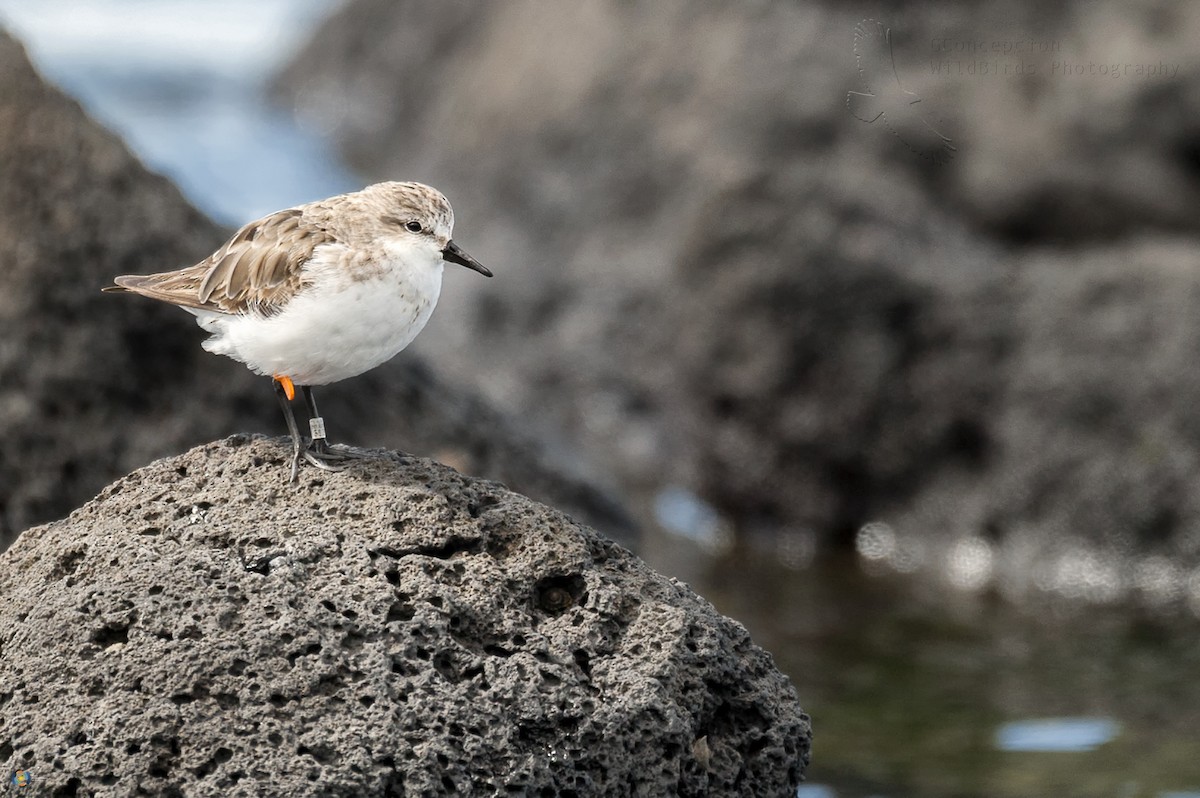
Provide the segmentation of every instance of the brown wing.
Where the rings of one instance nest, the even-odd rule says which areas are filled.
[[[104,290],[125,290],[184,307],[236,314],[252,312],[271,315],[279,311],[304,285],[301,267],[321,244],[336,242],[330,234],[303,221],[301,209],[290,209],[274,213],[244,226],[225,244],[210,256],[196,265],[175,271],[149,275],[128,275],[115,278],[116,285]]]

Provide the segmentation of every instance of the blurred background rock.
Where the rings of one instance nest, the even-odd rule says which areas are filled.
[[[684,488],[712,507],[735,533],[850,543],[869,521],[889,523],[918,560],[936,562],[941,539],[980,538],[1019,569],[1077,543],[1112,554],[1161,553],[1200,566],[1200,506],[1190,497],[1200,426],[1194,420],[1200,386],[1188,366],[1200,326],[1186,299],[1200,290],[1193,268],[1200,137],[1194,35],[1200,32],[1200,9],[1169,2],[1071,4],[1049,13],[1034,3],[904,4],[856,8],[796,2],[757,3],[736,12],[719,2],[593,3],[552,8],[536,0],[491,5],[357,0],[342,7],[295,57],[276,86],[303,124],[332,137],[350,164],[369,178],[420,174],[456,197],[463,237],[504,267],[504,281],[454,292],[422,347],[453,377],[579,446],[588,463],[616,478],[649,522],[663,489]],[[947,163],[921,158],[882,124],[867,125],[846,111],[847,90],[859,90],[851,31],[866,13],[887,22],[899,79],[957,150]]]
[[[379,179],[418,179],[442,187],[456,205],[456,237],[498,272],[496,281],[450,281],[429,330],[413,347],[450,391],[476,392],[579,479],[609,487],[648,532],[640,551],[746,622],[795,680],[817,731],[812,775],[834,794],[1071,795],[1200,793],[1200,773],[1183,741],[1200,718],[1200,693],[1185,674],[1199,664],[1200,523],[1197,478],[1200,322],[1196,201],[1200,177],[1200,6],[1184,2],[963,3],[663,2],[654,4],[355,0],[265,3],[257,42],[229,3],[86,2],[0,5],[44,68],[221,221],[246,219],[245,199],[268,185],[283,190],[263,212]],[[922,101],[893,125],[863,122],[847,110],[847,91],[860,91],[853,30],[867,19],[889,28],[898,82]],[[97,63],[127,63],[148,49],[125,38],[121,62],[96,31],[100,20],[129,38],[172,4],[178,20],[144,36],[164,51],[99,87],[74,45],[54,47],[75,20]],[[1082,745],[1066,759],[1022,754],[1003,730],[1040,712],[1111,722],[1089,753],[1073,725],[1052,726],[1057,745]],[[409,352],[379,376],[332,388],[330,401],[372,403],[414,359]],[[222,419],[233,403],[204,393],[216,434],[236,422],[271,429],[270,401],[254,401],[263,420]],[[165,62],[192,59],[176,86],[138,93]],[[951,140],[949,159],[914,150],[924,121]],[[366,422],[351,431],[364,442],[406,445],[415,431],[386,435]],[[190,348],[185,361],[233,380],[236,368]],[[152,329],[198,342],[185,319],[163,317]],[[191,115],[163,99],[195,95]],[[169,34],[207,46],[162,48]],[[419,441],[433,455],[443,445],[434,431]],[[237,123],[200,129],[221,110]],[[355,176],[342,172],[324,147],[334,147]]]

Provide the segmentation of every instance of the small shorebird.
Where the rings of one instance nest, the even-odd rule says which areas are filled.
[[[180,270],[149,275],[118,276],[106,291],[128,291],[173,304],[195,315],[198,325],[212,335],[202,345],[207,351],[232,357],[258,374],[271,377],[294,445],[290,481],[296,480],[301,456],[315,466],[332,469],[355,453],[329,448],[311,388],[356,376],[387,361],[410,344],[426,324],[439,297],[444,260],[461,265],[490,277],[492,273],[452,241],[453,211],[445,196],[429,186],[411,182],[384,182],[354,192],[276,212],[242,227],[231,239],[205,260]],[[310,417],[311,442],[304,447],[291,406],[297,385],[303,392]]]

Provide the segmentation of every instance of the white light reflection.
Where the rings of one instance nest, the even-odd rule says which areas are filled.
[[[655,499],[655,513],[659,524],[668,531],[694,541],[710,551],[715,552],[728,548],[732,542],[732,530],[714,508],[694,493],[678,486],[670,486],[659,492]]]
[[[796,793],[796,798],[837,798],[837,794],[835,790],[827,785],[819,784],[803,784],[798,787]]]
[[[1169,603],[1178,599],[1184,591],[1185,579],[1182,570],[1165,557],[1160,555],[1153,555],[1139,562],[1134,569],[1133,583],[1136,588],[1141,591],[1150,603],[1160,605]]]
[[[994,742],[998,749],[1005,751],[1076,752],[1089,751],[1114,739],[1120,732],[1120,724],[1109,718],[1066,717],[1016,721],[1004,724],[997,729]]]
[[[1059,593],[1068,598],[1099,603],[1110,602],[1120,597],[1124,588],[1115,558],[1080,548],[1075,548],[1056,556],[1039,574],[1035,582],[1041,589]]]
[[[954,586],[963,590],[974,591],[984,588],[991,581],[994,565],[994,555],[991,544],[979,537],[965,537],[954,543],[947,559],[947,577]]]
[[[872,522],[863,526],[856,535],[855,546],[858,553],[864,559],[877,562],[889,559],[895,554],[897,544],[895,532],[890,525],[882,522]]]

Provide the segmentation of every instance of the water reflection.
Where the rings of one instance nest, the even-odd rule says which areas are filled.
[[[1045,751],[1050,752],[1089,751],[1116,738],[1121,728],[1113,719],[1101,718],[1048,718],[1044,719],[1016,721],[1004,724],[996,732],[996,747],[1005,751]]]
[[[1200,623],[1184,602],[1146,601],[1149,596],[1187,596],[1190,574],[1181,574],[1174,588],[1163,587],[1172,571],[1161,562],[1121,564],[1120,574],[1139,574],[1143,587],[1124,589],[1114,598],[1106,585],[1109,563],[1072,550],[1032,567],[1058,577],[1009,601],[1001,591],[1000,571],[1015,568],[992,543],[969,537],[943,546],[912,544],[887,525],[874,525],[856,538],[857,552],[816,557],[808,568],[787,567],[777,560],[781,545],[743,546],[715,559],[684,539],[672,536],[647,546],[646,557],[660,570],[681,575],[725,613],[743,622],[791,677],[814,724],[814,752],[804,798],[864,798],[868,796],[1120,796],[1153,798],[1200,793],[1196,730],[1200,722]],[[907,574],[890,565],[921,557],[927,566]],[[1105,598],[1099,604],[1078,600],[1078,596]]]
[[[798,788],[795,798],[837,798],[837,793],[833,789],[826,785],[818,784],[805,784]]]

